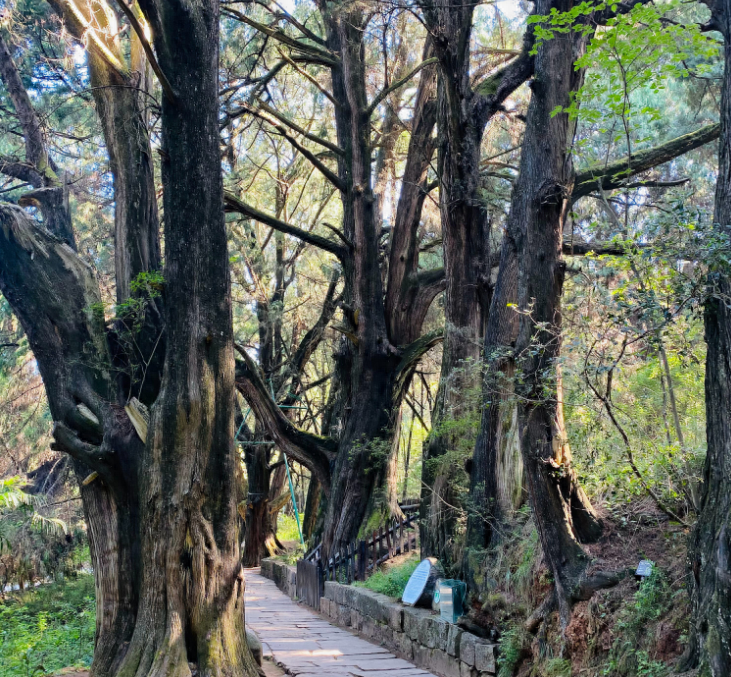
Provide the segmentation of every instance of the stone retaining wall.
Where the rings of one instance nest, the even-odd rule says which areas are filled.
[[[430,611],[401,605],[388,597],[363,588],[339,584],[334,582],[325,582],[325,594],[320,601],[320,612],[340,627],[348,627],[420,667],[443,677],[487,677],[496,674],[497,646],[445,621]],[[296,568],[271,560],[263,560],[261,570],[263,575],[275,581],[278,587],[292,598],[296,598]]]
[[[263,559],[261,563],[261,575],[275,582],[278,588],[292,599],[296,601],[296,567],[288,565],[282,562],[271,559]]]

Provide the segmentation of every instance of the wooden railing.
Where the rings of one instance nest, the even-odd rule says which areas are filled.
[[[297,562],[297,574],[296,581],[297,599],[314,609],[319,611],[320,607],[320,599],[324,594],[324,581],[322,573],[322,568],[320,562],[312,562],[302,559]]]
[[[319,566],[321,580],[334,580],[348,584],[354,581],[363,581],[376,571],[377,567],[395,556],[416,550],[418,544],[417,513],[408,511],[404,519],[373,531],[371,537],[364,540],[354,541],[325,561],[321,557],[321,543],[313,549],[300,561]],[[303,574],[309,578],[315,575],[310,568],[306,574],[303,566]],[[298,591],[300,589],[298,565]],[[308,587],[314,585],[311,581]],[[305,585],[303,580],[303,593]],[[304,598],[297,593],[299,598]]]

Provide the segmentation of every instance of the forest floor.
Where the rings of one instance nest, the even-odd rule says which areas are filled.
[[[556,614],[535,636],[525,632],[523,625],[530,612],[540,604],[551,588],[550,576],[542,558],[535,529],[530,518],[519,519],[505,535],[501,547],[487,554],[483,585],[488,591],[474,600],[470,615],[475,622],[499,638],[502,664],[507,664],[504,673],[527,677],[581,675],[585,677],[663,677],[669,673],[685,648],[690,611],[688,595],[686,558],[688,531],[683,525],[671,523],[647,501],[640,501],[611,514],[603,514],[604,533],[599,542],[583,546],[593,560],[589,572],[634,571],[641,560],[650,560],[654,564],[651,577],[641,581],[633,575],[627,575],[614,587],[598,591],[591,600],[575,604],[570,624],[563,638]]]

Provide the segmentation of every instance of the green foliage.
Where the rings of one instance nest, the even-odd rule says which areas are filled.
[[[17,595],[0,606],[0,677],[32,677],[51,673],[67,666],[89,667],[92,657],[96,618],[94,598],[94,582],[92,576],[83,575],[74,580],[40,587]]]
[[[299,543],[296,547],[276,556],[275,559],[286,564],[290,566],[295,566],[298,560],[302,559],[302,558],[305,553],[304,549]]]
[[[68,532],[68,527],[62,520],[44,515],[38,510],[46,502],[43,496],[27,493],[21,489],[25,482],[19,477],[11,477],[0,480],[0,553],[4,549],[11,550],[10,534],[14,527],[18,526],[17,522],[28,522],[41,531],[50,534],[64,534]],[[12,523],[15,516],[15,524]]]
[[[527,633],[521,624],[512,624],[501,633],[499,644],[498,671],[497,677],[512,677],[521,660],[525,657],[526,650],[530,643],[530,639]]]
[[[282,509],[277,516],[277,536],[280,541],[293,541],[300,542],[300,536],[296,520],[293,514],[287,514]],[[300,513],[300,525],[304,518],[304,513]]]
[[[527,599],[533,582],[533,571],[540,549],[538,533],[531,520],[527,536],[520,538],[517,548],[516,554],[520,557],[518,564],[512,571],[508,569],[505,575],[506,585],[520,597]]]
[[[553,113],[566,112],[579,119],[592,130],[592,135],[577,141],[577,149],[588,155],[593,151],[588,147],[598,138],[605,137],[608,148],[621,147],[625,153],[634,153],[640,146],[656,141],[660,126],[683,99],[681,87],[688,95],[693,88],[693,82],[712,78],[723,61],[720,51],[721,44],[715,37],[701,30],[705,11],[696,4],[679,0],[665,0],[660,2],[635,4],[632,10],[609,19],[605,27],[596,28],[594,22],[585,18],[594,11],[617,7],[611,2],[581,2],[565,14],[554,10],[550,15],[531,17],[537,39],[535,50],[543,42],[568,33],[581,33],[590,39],[588,47],[576,62],[576,67],[587,69],[583,85],[568,107],[557,107]],[[692,127],[698,126],[697,115],[693,115]]]
[[[419,564],[419,557],[417,553],[412,553],[409,557],[399,564],[378,570],[369,578],[364,582],[357,582],[353,584],[357,586],[363,587],[399,600],[411,575]]]
[[[652,630],[656,621],[669,611],[673,604],[672,590],[665,574],[653,565],[652,573],[640,583],[639,589],[634,595],[632,603],[625,606],[614,628],[615,637],[604,674],[625,677],[663,677],[668,671],[664,663],[651,659],[644,641],[652,638]]]
[[[559,658],[552,658],[547,661],[543,671],[546,677],[572,677],[572,666],[570,660]]]

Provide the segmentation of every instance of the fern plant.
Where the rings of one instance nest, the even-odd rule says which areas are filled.
[[[22,490],[23,479],[17,476],[0,480],[0,551],[11,548],[9,529],[9,514],[20,515],[34,526],[49,534],[67,534],[69,529],[63,520],[45,515],[39,510],[46,505],[45,497],[28,493]]]

